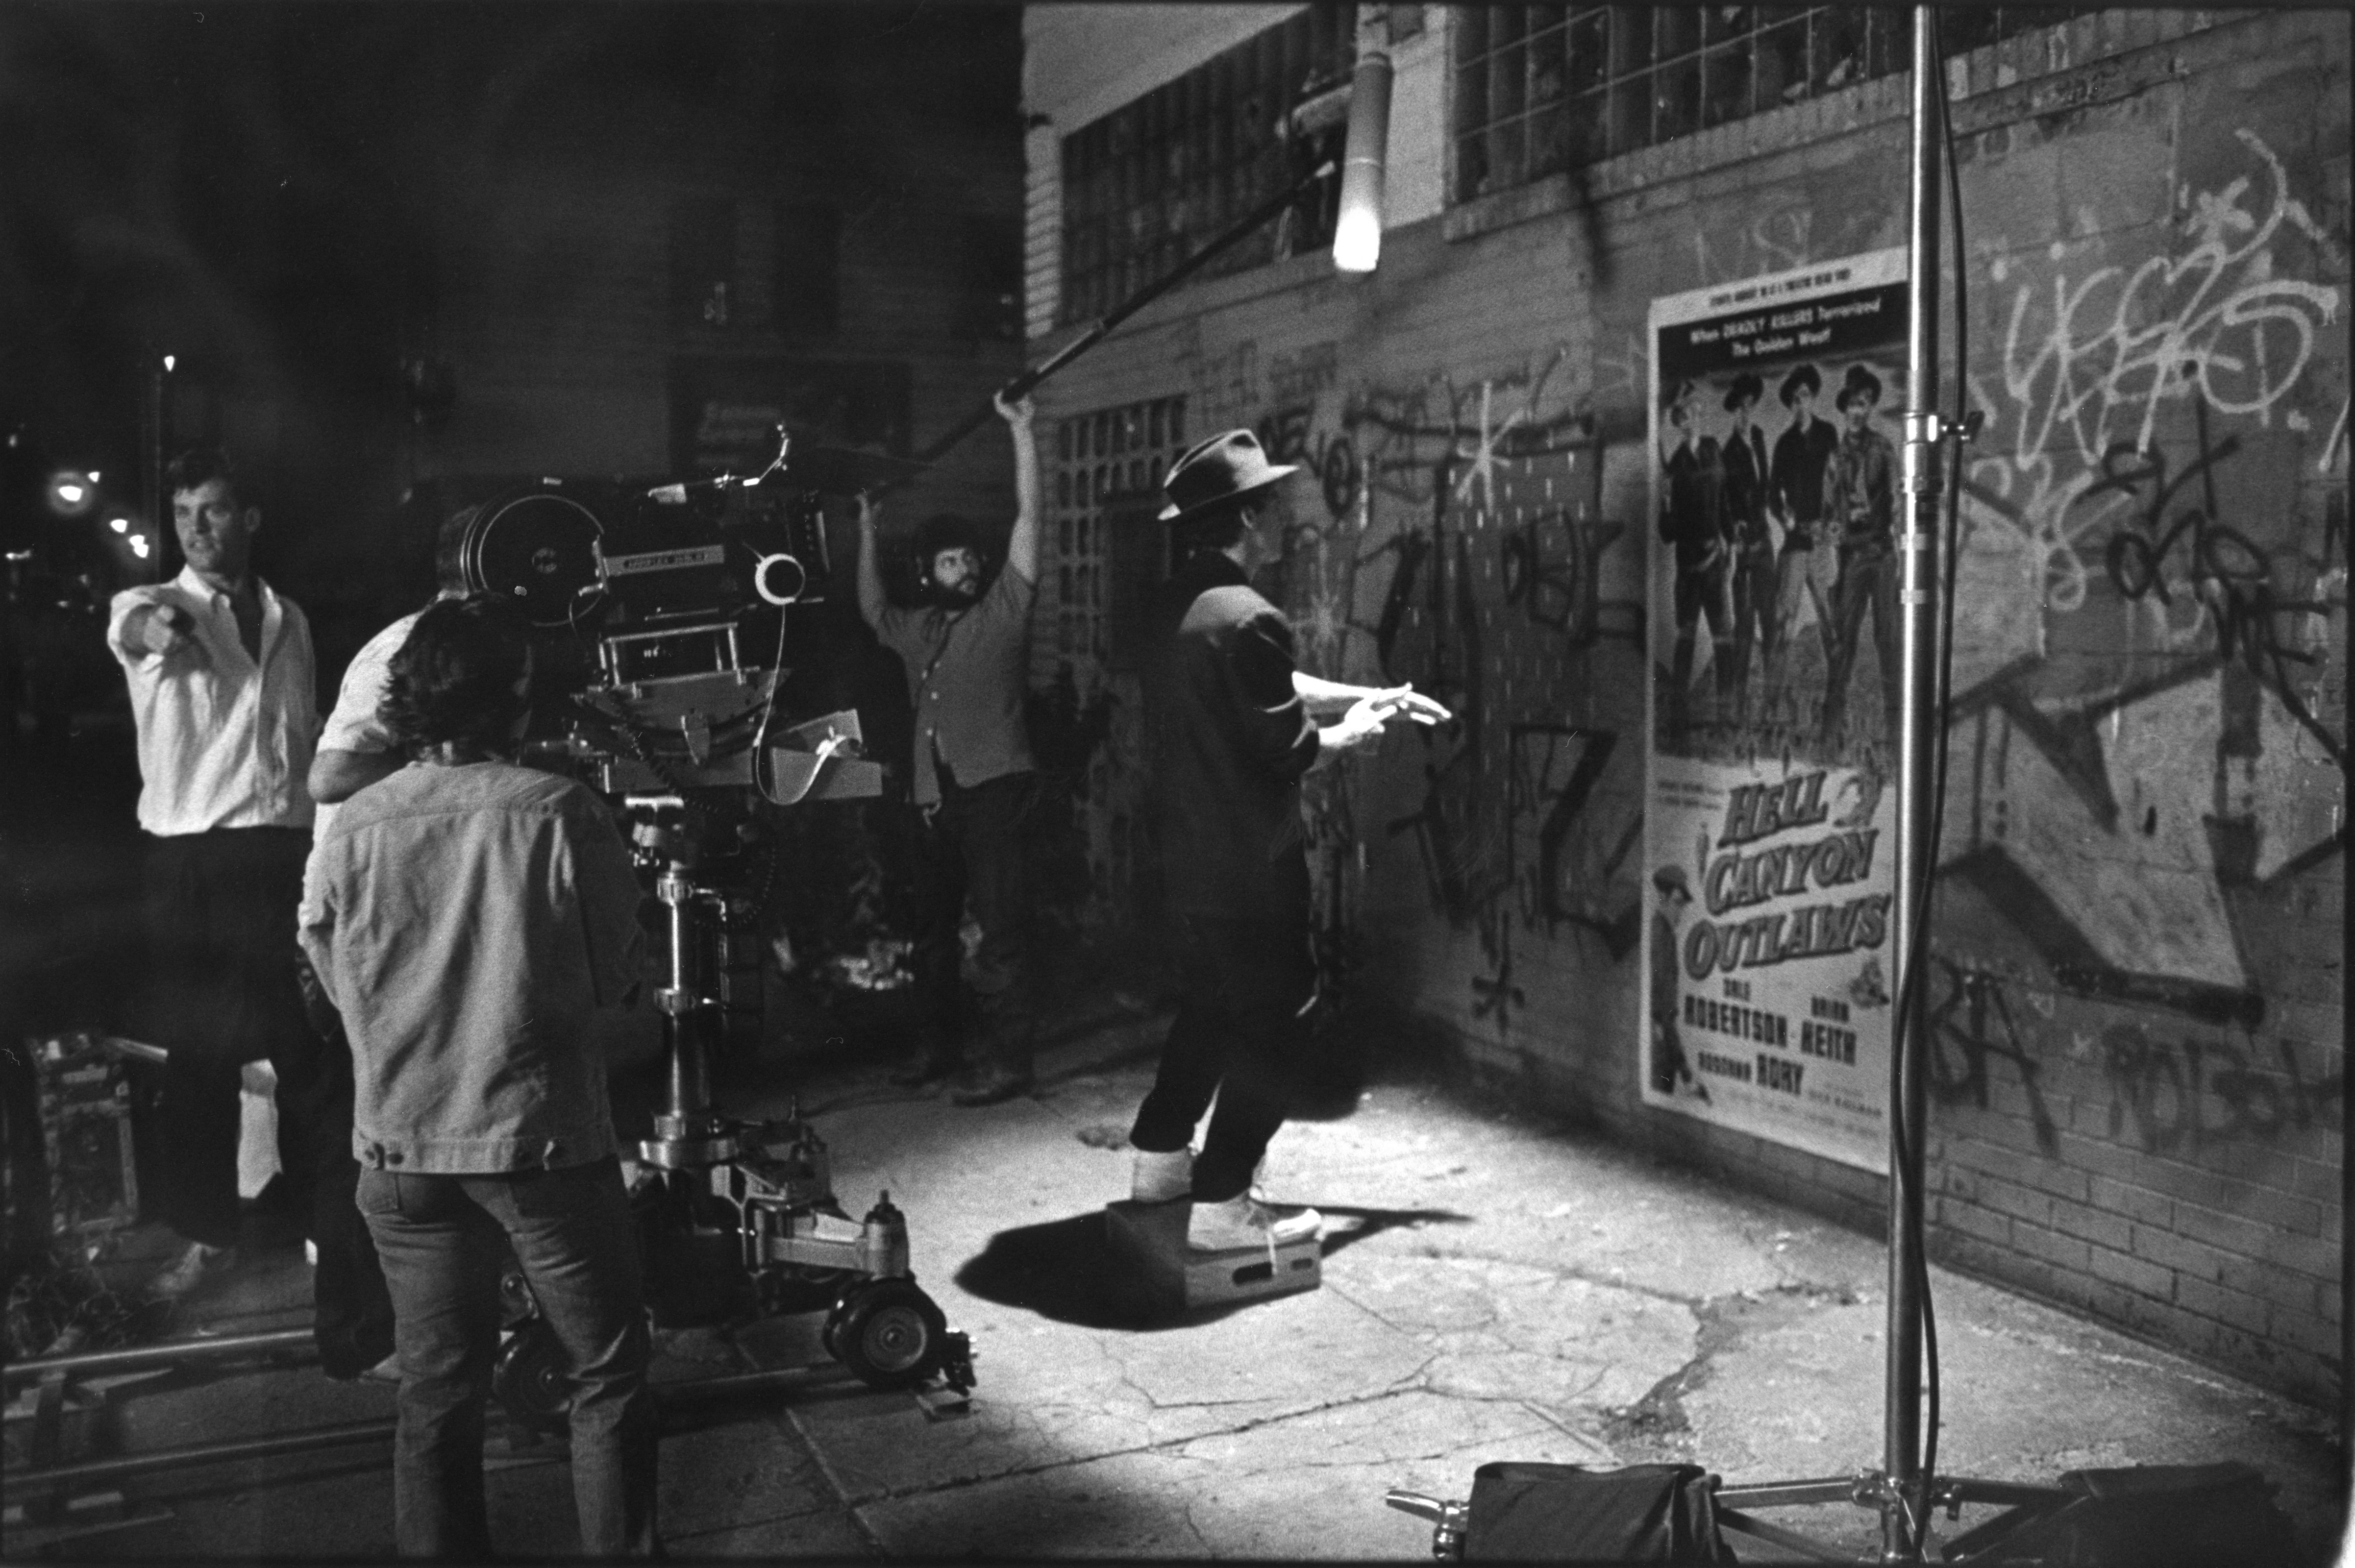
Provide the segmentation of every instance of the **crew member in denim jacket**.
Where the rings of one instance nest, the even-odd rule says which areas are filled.
[[[301,939],[350,1037],[355,1072],[354,1151],[362,1167],[357,1200],[373,1234],[394,1305],[400,1381],[394,1467],[397,1542],[403,1554],[481,1559],[490,1552],[482,1471],[484,1411],[500,1327],[499,1256],[509,1245],[571,1368],[570,1457],[582,1550],[599,1556],[655,1552],[655,1440],[645,1382],[649,1351],[641,1277],[607,1097],[605,1066],[591,1042],[594,1010],[627,1001],[644,958],[639,888],[626,849],[600,800],[580,784],[513,763],[529,715],[530,656],[526,633],[495,600],[439,601],[422,613],[393,663],[382,716],[411,762],[349,799],[314,850],[303,900]]]

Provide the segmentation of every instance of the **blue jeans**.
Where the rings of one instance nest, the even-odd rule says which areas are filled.
[[[485,1413],[501,1326],[498,1279],[505,1249],[510,1245],[549,1326],[570,1357],[575,1386],[570,1414],[572,1476],[582,1551],[592,1556],[658,1555],[655,1530],[655,1433],[645,1379],[650,1350],[638,1256],[617,1161],[611,1157],[584,1166],[497,1175],[421,1175],[371,1169],[361,1171],[356,1201],[374,1237],[394,1307],[396,1342],[401,1368],[394,1464],[397,1546],[403,1555],[479,1561],[491,1553],[482,1470]]]

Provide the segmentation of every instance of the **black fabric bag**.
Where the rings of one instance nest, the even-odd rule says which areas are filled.
[[[2260,1471],[2237,1460],[2196,1466],[2157,1466],[2072,1471],[2058,1478],[2055,1485],[2080,1497],[1983,1550],[1966,1552],[1964,1561],[1990,1564],[2039,1564],[2050,1568],[2292,1568],[2301,1560],[2292,1523],[2271,1500],[2275,1489]],[[1970,1545],[1966,1537],[1953,1543],[1959,1550]]]
[[[1700,1466],[1653,1464],[1599,1470],[1554,1464],[1496,1462],[1476,1469],[1465,1531],[1465,1555],[1468,1559],[1618,1563],[1733,1563],[1736,1560],[1720,1532],[1711,1478]]]

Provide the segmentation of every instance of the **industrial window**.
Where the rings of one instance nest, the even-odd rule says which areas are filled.
[[[1899,6],[1762,6],[1718,5],[1678,7],[1518,5],[1457,7],[1454,31],[1454,198],[1461,201],[1652,145],[1909,68],[1913,12]],[[1952,9],[1942,17],[1943,46],[1952,55],[2084,13],[2087,7],[1994,7]]]
[[[1303,101],[1348,79],[1355,58],[1354,5],[1322,0],[1062,140],[1063,221],[1062,313],[1065,322],[1093,318],[1166,273],[1204,242],[1316,165],[1340,131],[1329,126],[1313,139],[1289,134],[1289,111]],[[1268,224],[1209,264],[1209,271],[1228,273],[1324,245],[1329,239],[1330,216],[1322,188],[1281,220]]]
[[[1169,461],[1187,448],[1186,400],[1182,396],[1131,403],[1060,420],[1048,522],[1053,562],[1039,612],[1055,630],[1054,652],[1078,663],[1106,659],[1115,667],[1128,666],[1126,640],[1139,633],[1144,623],[1142,598],[1156,563],[1139,554],[1140,547],[1157,545],[1162,532],[1146,511],[1142,526],[1129,514],[1146,503],[1157,511],[1158,489]],[[1130,526],[1115,530],[1124,517]]]

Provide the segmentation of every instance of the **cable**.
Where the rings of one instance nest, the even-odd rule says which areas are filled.
[[[754,786],[764,800],[772,804],[789,804],[777,800],[771,787],[772,780],[768,769],[766,739],[784,675],[783,660],[787,633],[788,608],[781,605],[778,609],[778,629],[777,648],[771,663],[772,680],[753,741],[752,771]]]

